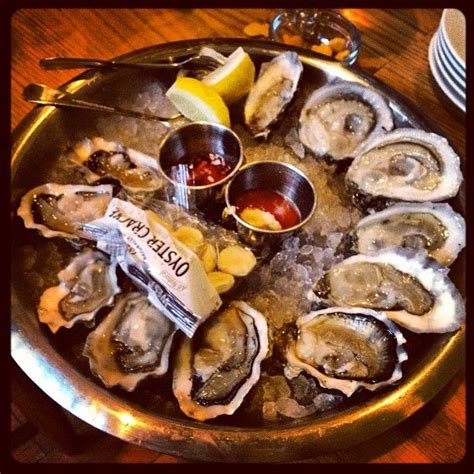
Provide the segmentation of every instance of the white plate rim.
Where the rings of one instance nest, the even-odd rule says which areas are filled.
[[[440,73],[444,79],[447,84],[465,101],[465,82],[464,87],[460,84],[458,79],[453,73],[451,67],[444,62],[442,54],[439,49],[439,38],[438,35],[435,39],[435,49],[434,53],[436,62]]]
[[[453,93],[445,83],[437,68],[436,61],[434,53],[435,47],[435,34],[430,42],[429,51],[429,63],[431,71],[436,81],[442,90],[455,105],[465,113],[465,104],[457,97]]]
[[[465,69],[450,52],[441,28],[438,31],[438,43],[443,52],[451,66],[465,79],[466,73]]]
[[[446,42],[449,46],[450,50],[453,54],[453,55],[462,67],[465,68],[466,66],[466,61],[462,59],[458,52],[455,49],[447,34],[446,25],[446,21],[447,11],[450,9],[444,9],[441,18],[441,23],[440,21],[442,32],[443,30],[443,36],[446,40]],[[463,15],[465,14],[461,12]]]

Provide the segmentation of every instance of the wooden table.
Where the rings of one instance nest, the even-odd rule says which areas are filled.
[[[48,10],[35,9],[17,11],[12,19],[12,130],[32,107],[21,99],[22,89],[32,81],[58,87],[76,75],[78,71],[43,71],[37,63],[41,58],[51,56],[67,56],[110,58],[144,47],[177,40],[210,37],[244,37],[243,28],[252,21],[269,21],[279,10],[265,9],[160,9],[148,10],[138,9],[90,10],[86,9]],[[465,154],[465,116],[443,95],[430,73],[428,62],[428,45],[440,22],[441,10],[433,9],[378,10],[374,9],[360,10],[345,9],[341,12],[358,27],[362,34],[362,48],[357,64],[408,98],[435,121],[464,158]],[[349,449],[311,459],[313,463],[351,462],[392,463],[453,463],[462,459],[465,453],[465,378],[462,370],[433,401],[403,423],[376,438]],[[95,456],[55,459],[60,462],[101,461],[106,458],[109,462],[181,462],[185,461],[124,443],[114,444],[115,453],[96,452]]]

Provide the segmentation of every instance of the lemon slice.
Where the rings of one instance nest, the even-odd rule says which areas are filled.
[[[214,88],[196,79],[188,77],[179,77],[165,94],[182,115],[193,121],[204,121],[218,123],[230,128],[230,116],[228,108],[219,94]]]
[[[228,57],[226,63],[208,74],[201,81],[212,86],[220,95],[226,104],[230,105],[236,102],[247,94],[252,86],[255,78],[255,67],[249,55],[244,51],[242,47],[239,47]]]

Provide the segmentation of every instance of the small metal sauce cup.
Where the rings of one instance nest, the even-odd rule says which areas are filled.
[[[187,209],[202,208],[219,199],[222,195],[224,186],[235,174],[243,162],[243,150],[239,137],[230,129],[220,124],[205,122],[193,122],[170,132],[164,139],[160,146],[159,167],[163,175],[171,185],[168,198],[173,202]],[[187,185],[184,176],[182,182],[175,180],[167,174],[166,170],[170,170],[173,166],[177,165],[182,158],[193,153],[205,155],[209,153],[217,154],[231,165],[231,171],[223,179],[207,185]]]
[[[237,229],[245,243],[253,247],[262,247],[267,245],[273,247],[280,244],[283,240],[306,224],[315,211],[317,202],[316,192],[314,186],[305,174],[293,165],[276,161],[267,160],[250,163],[242,167],[225,187],[225,197],[226,207],[224,211],[225,217],[232,216],[235,220]],[[235,204],[237,197],[243,192],[256,189],[265,189],[274,191],[284,196],[294,204],[299,211],[301,219],[299,223],[289,228],[278,230],[266,230],[251,225],[238,216]]]

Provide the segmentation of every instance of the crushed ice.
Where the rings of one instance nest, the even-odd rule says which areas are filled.
[[[285,333],[285,328],[310,309],[310,301],[305,297],[308,291],[325,271],[343,259],[335,251],[345,232],[354,226],[361,216],[359,211],[353,206],[345,191],[343,176],[336,173],[336,166],[313,158],[305,150],[299,140],[296,127],[292,124],[285,128],[285,132],[273,133],[270,140],[262,142],[253,138],[239,124],[232,128],[241,137],[246,163],[261,160],[276,160],[292,164],[305,173],[315,186],[317,197],[317,207],[313,216],[298,234],[288,238],[270,260],[260,265],[242,284],[239,296],[265,315],[274,334],[274,345],[283,344],[286,338],[277,336]],[[263,400],[257,405],[265,420],[274,421],[280,416],[298,418],[328,410],[337,406],[344,397],[326,392],[319,387],[315,381],[301,374],[289,381],[284,375],[269,375],[264,372],[258,385],[264,392]],[[106,140],[118,142],[152,156],[158,157],[161,142],[167,129],[160,123],[118,116],[103,116],[97,123],[97,133]],[[159,115],[173,114],[175,109],[165,96],[163,87],[158,81],[140,85],[136,95],[120,97],[122,107]],[[202,227],[199,219],[181,214],[174,209],[146,196],[135,195],[136,203],[155,210],[174,223],[183,222]],[[63,163],[52,172],[58,183],[70,178],[74,172]],[[231,241],[233,237],[222,230],[207,227],[207,231],[219,232],[219,239]],[[172,128],[176,128],[189,121],[183,118],[172,121]],[[275,348],[284,353],[284,346]],[[78,182],[76,175],[73,182]]]

